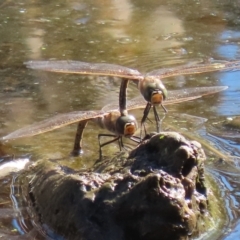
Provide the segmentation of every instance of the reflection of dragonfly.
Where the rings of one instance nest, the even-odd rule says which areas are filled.
[[[161,79],[174,76],[200,73],[216,71],[238,69],[240,68],[240,61],[234,61],[230,62],[224,61],[213,61],[209,63],[205,64],[198,64],[186,65],[170,68],[155,70],[144,75],[138,71],[125,67],[117,65],[102,63],[90,63],[75,61],[30,61],[25,63],[28,68],[36,69],[54,72],[66,73],[70,73],[90,75],[113,76],[128,80],[138,81],[138,86],[140,91],[147,103],[144,112],[141,122],[141,126],[144,123],[152,106],[153,106],[154,115],[157,126],[158,133],[160,129],[160,118],[155,107],[160,104],[166,113],[166,110],[163,105],[163,101],[167,98],[167,91],[163,84],[162,85]],[[120,94],[119,99],[120,103],[124,101],[125,96]]]
[[[81,144],[82,140],[83,131],[88,121],[91,120],[95,122],[102,128],[109,130],[109,131],[115,135],[101,134],[98,136],[100,149],[100,158],[101,156],[101,148],[107,144],[114,141],[119,140],[121,144],[120,147],[122,146],[122,136],[128,137],[132,137],[137,127],[137,123],[135,122],[135,118],[130,115],[124,116],[119,112],[119,108],[118,104],[106,105],[101,111],[82,111],[72,112],[64,114],[60,114],[53,117],[34,124],[23,128],[16,131],[2,138],[3,140],[7,140],[25,137],[29,137],[51,131],[73,123],[79,122],[73,150],[74,155],[78,154],[82,148]],[[224,90],[228,87],[222,86],[216,86],[214,87],[202,87],[185,89],[169,91],[168,95],[168,99],[165,101],[165,105],[174,104],[199,98],[205,95],[212,94]],[[144,108],[147,102],[140,96],[128,101],[128,105],[127,110],[130,110]],[[108,142],[101,144],[100,139],[101,136],[111,136],[115,138]],[[120,115],[121,117],[121,121],[118,121]],[[131,119],[130,123],[128,119]],[[127,120],[125,123],[125,118]]]

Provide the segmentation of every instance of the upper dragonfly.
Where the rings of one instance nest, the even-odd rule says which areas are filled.
[[[146,101],[144,112],[141,122],[141,127],[146,120],[150,110],[153,106],[154,115],[157,127],[157,132],[161,131],[160,130],[160,118],[156,110],[156,106],[161,105],[165,112],[167,111],[164,107],[164,101],[167,97],[167,91],[161,80],[162,79],[169,77],[181,75],[196,74],[200,73],[217,71],[230,70],[235,70],[240,69],[240,61],[213,61],[209,63],[205,64],[192,64],[184,65],[172,68],[168,68],[160,69],[149,72],[145,74],[140,73],[138,70],[131,69],[123,66],[105,63],[89,63],[77,61],[29,61],[25,63],[28,68],[63,73],[71,73],[87,75],[112,76],[118,77],[126,81],[130,80],[138,82],[138,87],[142,95]],[[125,95],[120,93],[119,98],[119,103],[122,103],[127,100]],[[124,85],[127,87],[127,84]],[[127,90],[123,91],[123,93]]]
[[[122,136],[132,138],[137,128],[137,123],[134,117],[128,114],[124,115],[119,109],[119,103],[107,105],[99,111],[80,111],[57,115],[48,119],[42,121],[15,131],[3,137],[2,140],[10,140],[25,137],[29,137],[47,132],[78,122],[78,127],[75,139],[74,146],[72,153],[77,156],[82,150],[82,140],[84,128],[89,120],[93,121],[99,125],[102,128],[106,129],[113,134],[99,134],[98,137],[100,149],[100,159],[102,155],[101,148],[111,142],[119,140],[119,146],[123,147]],[[174,104],[199,98],[205,95],[211,94],[225,90],[227,86],[215,86],[213,87],[201,87],[177,90],[169,91],[168,95],[168,99],[166,99],[165,104],[166,105]],[[130,110],[143,108],[146,106],[146,102],[141,95],[128,101],[128,106],[126,110]],[[100,140],[101,136],[110,136],[115,138],[108,142],[101,144]],[[123,83],[122,87],[125,87]]]

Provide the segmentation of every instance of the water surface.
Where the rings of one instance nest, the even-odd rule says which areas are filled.
[[[91,62],[104,62],[118,64],[137,69],[144,73],[155,69],[208,60],[210,58],[222,60],[239,60],[240,29],[239,8],[238,1],[184,1],[176,0],[162,1],[152,0],[148,1],[136,0],[110,1],[106,0],[92,1],[62,1],[30,1],[18,2],[7,0],[0,4],[0,107],[0,132],[2,136],[19,128],[47,118],[56,114],[84,110],[99,110],[105,105],[117,100],[119,88],[119,79],[103,77],[91,77],[41,72],[25,69],[23,61],[43,59],[76,60]],[[229,156],[231,163],[209,161],[208,172],[220,186],[220,197],[224,198],[227,220],[222,232],[222,239],[236,239],[239,235],[239,170],[238,166],[239,148],[237,143],[209,133],[208,128],[213,124],[228,117],[240,115],[239,93],[240,89],[240,72],[232,71],[223,73],[212,73],[177,77],[163,81],[169,89],[175,89],[202,86],[225,85],[229,86],[228,90],[216,95],[186,103],[168,107],[169,113],[163,124],[163,128],[181,131],[186,134],[192,131],[189,137],[196,137],[204,143],[206,148],[210,146],[215,150],[206,150],[211,158],[218,159],[217,151],[221,151],[221,156]],[[77,125],[73,125],[39,136],[2,143],[0,151],[24,157],[29,155],[32,162],[40,158],[60,159],[67,156],[67,164],[71,167],[80,168],[90,166],[98,157],[98,150],[97,134],[103,131],[93,124],[89,124],[84,134],[84,154],[77,158],[68,157],[72,147]],[[8,216],[4,211],[0,233],[5,236],[12,235],[18,236],[24,233],[23,229],[15,224],[15,213]],[[0,210],[12,209],[12,202],[9,197],[12,174],[1,178]],[[170,117],[174,114],[184,113],[208,119],[208,124],[184,124],[185,118],[176,121]],[[105,154],[118,152],[118,146],[114,144],[103,149]],[[130,84],[128,94],[130,98],[139,94],[134,85]],[[141,118],[142,111],[133,111],[137,118]]]

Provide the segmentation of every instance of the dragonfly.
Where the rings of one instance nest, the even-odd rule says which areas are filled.
[[[146,102],[141,121],[141,130],[143,125],[146,133],[145,125],[144,124],[148,116],[150,109],[153,108],[154,116],[156,123],[157,132],[159,132],[161,123],[159,115],[156,108],[157,106],[161,106],[166,114],[167,109],[164,107],[168,96],[168,92],[161,80],[170,77],[182,75],[196,74],[209,72],[220,71],[235,70],[240,69],[240,61],[223,61],[211,60],[210,62],[206,63],[191,64],[183,65],[171,68],[166,68],[154,70],[145,74],[141,73],[137,70],[118,65],[105,63],[91,63],[76,61],[71,61],[60,60],[56,61],[29,61],[24,63],[28,68],[53,72],[64,73],[70,73],[86,75],[111,76],[117,77],[126,81],[130,80],[136,82],[138,85],[139,90]],[[125,101],[126,95],[119,93],[119,100],[120,103]],[[127,84],[125,84],[126,88]],[[127,90],[123,91],[123,93]]]
[[[128,114],[124,115],[121,112],[137,109],[143,109],[146,105],[146,100],[141,95],[128,101],[126,109],[120,110],[118,103],[105,105],[101,110],[91,111],[77,111],[68,113],[58,114],[50,118],[44,120],[22,128],[2,137],[3,141],[26,137],[30,137],[48,132],[78,122],[77,131],[72,152],[73,156],[79,155],[82,151],[83,132],[88,122],[92,121],[97,124],[100,128],[108,130],[111,134],[98,134],[99,150],[99,157],[101,160],[102,154],[102,147],[108,144],[118,140],[120,149],[123,147],[122,137],[127,137],[137,142],[137,139],[133,138],[137,128],[137,122],[134,116]],[[165,105],[175,104],[200,98],[205,95],[213,94],[224,90],[228,88],[227,86],[215,86],[211,87],[199,87],[168,91],[168,98],[165,102]],[[102,136],[107,136],[114,137],[113,140],[103,143],[99,142]],[[123,83],[123,88],[126,86]]]

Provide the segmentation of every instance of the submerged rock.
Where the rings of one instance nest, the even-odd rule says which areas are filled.
[[[235,142],[237,144],[239,144],[240,140],[239,141],[240,127],[240,116],[237,116],[233,117],[225,118],[217,122],[210,122],[208,128],[208,132],[212,135],[218,137]]]
[[[210,217],[208,209],[208,200],[204,176],[204,168],[205,154],[200,144],[194,141],[188,141],[178,133],[172,132],[163,132],[159,134],[153,134],[135,149],[131,151],[128,157],[123,153],[112,159],[97,162],[91,169],[77,172],[66,167],[43,161],[39,161],[34,164],[21,176],[25,196],[35,221],[39,223],[48,235],[50,230],[66,239],[99,240],[125,240],[186,239],[190,236],[196,236],[204,232],[209,227],[208,222]]]

